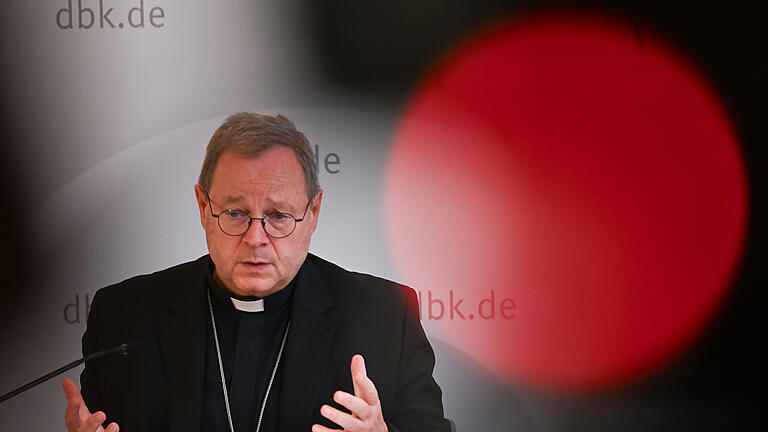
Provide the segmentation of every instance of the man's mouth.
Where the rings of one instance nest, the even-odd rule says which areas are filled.
[[[266,269],[270,264],[269,262],[263,261],[242,261],[244,262],[240,262],[247,267],[249,269],[253,271],[260,271]]]

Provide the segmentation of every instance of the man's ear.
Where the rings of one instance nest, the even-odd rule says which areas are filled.
[[[322,196],[323,192],[321,188],[316,196],[312,205],[310,209],[312,216],[312,232],[313,234],[317,226],[320,209],[322,200]]]
[[[200,185],[196,184],[194,187],[196,199],[200,214],[200,218],[201,224],[205,230],[206,227],[206,221],[209,214],[207,207],[208,205],[206,194]]]

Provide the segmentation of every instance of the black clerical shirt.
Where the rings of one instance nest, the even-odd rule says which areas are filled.
[[[246,312],[236,309],[228,292],[219,287],[212,275],[214,266],[210,261],[207,279],[213,308],[233,423],[235,432],[255,432],[262,404],[290,316],[290,301],[296,278],[285,288],[264,298],[264,310],[260,312]],[[201,423],[201,432],[229,432],[229,428],[211,320],[209,315],[207,326],[205,377]],[[276,432],[278,428],[281,371],[279,364],[267,401],[259,432]]]

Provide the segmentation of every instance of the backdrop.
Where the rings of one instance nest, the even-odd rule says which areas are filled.
[[[757,419],[765,383],[764,356],[758,350],[765,281],[763,144],[767,138],[761,109],[766,95],[765,25],[754,11],[732,8],[639,7],[632,2],[609,6],[576,3],[477,1],[364,2],[348,1],[49,0],[36,2],[12,1],[2,3],[2,190],[3,285],[0,392],[8,391],[80,356],[80,342],[93,292],[102,286],[197,258],[206,251],[193,191],[209,137],[227,115],[240,111],[286,114],[307,135],[316,152],[325,200],[310,251],[344,267],[408,284],[418,291],[423,324],[437,353],[436,378],[443,390],[445,411],[461,430],[518,430],[735,428]],[[63,430],[64,398],[58,378],[0,405],[0,430]],[[77,380],[81,367],[66,374]]]

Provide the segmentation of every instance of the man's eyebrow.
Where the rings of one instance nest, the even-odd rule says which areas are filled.
[[[271,207],[277,210],[286,211],[296,211],[291,204],[285,201],[273,200],[269,198],[265,198],[265,204],[269,207]],[[244,195],[238,195],[236,196],[227,196],[221,201],[220,205],[236,204],[240,204],[247,201],[247,197]]]
[[[222,200],[221,204],[238,203],[239,203],[246,200],[246,197],[243,195],[238,195],[236,196],[227,196]]]
[[[276,209],[286,209],[281,211],[286,211],[290,212],[295,210],[291,204],[287,202],[281,201],[276,201],[266,197],[265,202],[267,205]]]

